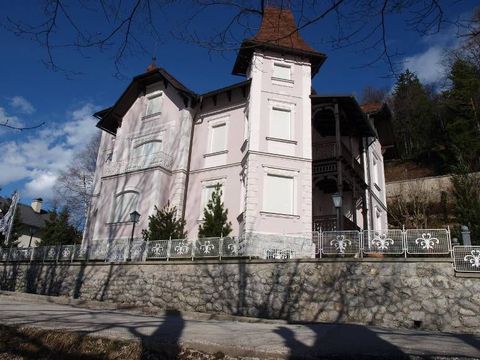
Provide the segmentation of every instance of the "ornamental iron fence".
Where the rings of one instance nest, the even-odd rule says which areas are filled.
[[[431,256],[450,255],[452,249],[451,245],[450,232],[448,229],[410,229],[406,230],[394,229],[387,230],[344,231],[329,231],[319,232],[318,242],[316,245],[316,255],[320,257],[323,255],[330,256],[349,256],[353,255],[359,257],[366,255],[368,256],[374,254],[389,255]]]
[[[399,255],[403,254],[405,250],[404,235],[403,230],[393,229],[391,230],[365,230],[363,233],[363,253],[371,255],[369,254],[379,253],[389,255]]]
[[[338,255],[342,256],[351,254],[354,255],[359,253],[361,249],[361,232],[357,231],[326,231],[321,233],[321,250],[323,254],[328,255]]]
[[[0,248],[0,262],[63,262],[86,261],[121,262],[132,261],[136,262],[162,260],[215,259],[243,257],[273,260],[282,260],[306,258],[338,257],[343,258],[347,257],[356,258],[375,256],[379,254],[383,257],[451,257],[456,272],[480,272],[480,246],[451,246],[449,229],[388,229],[390,230],[340,231],[331,231],[289,234],[254,234],[247,238],[230,237],[218,238],[205,238],[193,240],[177,239],[145,241],[141,238],[121,238],[109,241],[105,239],[96,241],[87,246],[77,245],[64,245],[29,248]]]
[[[454,246],[453,251],[454,269],[458,272],[467,272],[480,273],[480,246]]]

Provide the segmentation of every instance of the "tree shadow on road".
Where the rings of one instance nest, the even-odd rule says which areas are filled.
[[[290,352],[289,359],[315,359],[319,358],[328,359],[409,359],[409,356],[396,346],[380,338],[375,332],[364,326],[360,325],[332,324],[307,324],[301,326],[312,331],[315,335],[315,339],[312,345],[307,345],[297,339],[293,330],[287,327],[280,327],[273,331],[282,337],[285,345],[289,348]]]

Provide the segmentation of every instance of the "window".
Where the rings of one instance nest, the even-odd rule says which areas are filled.
[[[115,197],[114,202],[114,210],[112,222],[126,222],[130,220],[130,213],[137,210],[138,201],[139,193],[135,191],[126,191],[119,194]]]
[[[382,214],[380,210],[376,207],[375,208],[375,230],[381,230],[382,228]]]
[[[372,164],[373,162],[372,171],[373,181],[375,186],[379,187],[379,161],[374,154]]]
[[[270,127],[270,136],[274,138],[283,139],[291,139],[291,111],[287,109],[277,108],[272,108]]]
[[[222,191],[221,200],[222,198],[222,202],[224,198],[223,189],[223,184],[217,183],[219,182],[215,182],[213,183],[209,183],[209,185],[204,186],[202,192],[202,196],[201,211],[200,217],[203,218],[203,211],[211,198],[213,193],[215,189],[218,184],[220,185],[220,191]]]
[[[291,67],[288,65],[284,64],[274,63],[273,73],[273,77],[278,79],[287,80],[291,80]]]
[[[155,156],[153,155],[160,153],[162,150],[162,142],[159,140],[155,140],[151,141],[145,142],[134,147],[133,156],[133,160],[137,166],[143,167],[147,167],[153,164],[155,160]]]
[[[162,98],[161,94],[155,94],[157,95],[152,95],[147,97],[147,102],[145,116],[151,116],[157,114],[161,112]]]
[[[213,153],[218,152],[226,150],[226,123],[220,123],[222,124],[217,124],[212,126],[211,128],[210,147],[210,151],[208,152]]]
[[[154,154],[162,151],[162,144],[161,140],[154,140],[142,143],[141,143],[134,148],[134,157],[138,157],[146,155]]]
[[[248,140],[249,132],[249,122],[248,113],[246,109],[245,113],[244,130],[244,141],[247,140]]]
[[[267,174],[265,185],[266,186],[265,193],[265,211],[284,214],[294,214],[294,177],[289,177],[270,174]]]

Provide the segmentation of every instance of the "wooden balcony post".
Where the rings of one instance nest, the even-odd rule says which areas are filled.
[[[335,127],[336,145],[336,153],[337,175],[337,190],[342,199],[343,200],[343,165],[341,161],[342,150],[341,143],[341,138],[340,119],[338,103],[335,103],[334,106]],[[342,206],[338,210],[341,216],[337,216],[337,230],[343,230],[343,202],[342,200]]]

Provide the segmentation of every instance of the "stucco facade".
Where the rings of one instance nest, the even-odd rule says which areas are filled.
[[[98,156],[94,196],[85,233],[85,243],[103,243],[131,236],[132,224],[128,220],[128,214],[136,209],[141,215],[133,237],[141,237],[141,230],[148,227],[148,216],[152,214],[155,206],[161,208],[168,202],[177,207],[178,215],[185,219],[189,239],[196,239],[203,216],[203,210],[214,186],[220,183],[233,230],[230,235],[274,245],[280,234],[289,235],[292,240],[291,249],[310,254],[311,250],[294,242],[308,240],[314,224],[314,217],[325,219],[335,215],[331,193],[338,190],[343,198],[342,215],[351,226],[368,229],[386,228],[385,188],[381,147],[370,124],[353,97],[324,97],[312,94],[312,78],[318,71],[326,56],[308,49],[297,37],[298,48],[260,42],[258,36],[242,46],[233,73],[245,76],[245,81],[201,95],[189,90],[164,70],[151,66],[146,73],[136,77],[114,106],[95,114],[100,120],[98,126],[104,131]],[[335,150],[330,157],[325,157],[325,144],[331,144]],[[322,118],[325,111],[331,111],[334,126]],[[284,22],[292,22],[293,17],[281,10]],[[260,35],[270,32],[264,18]],[[342,134],[347,125],[359,129]]]

